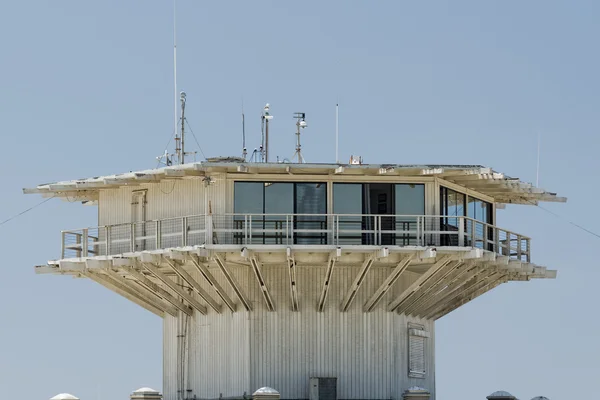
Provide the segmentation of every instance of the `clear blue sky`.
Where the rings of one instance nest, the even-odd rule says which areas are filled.
[[[545,207],[595,230],[600,222],[596,208],[600,110],[599,3],[591,1],[463,2],[337,1],[178,1],[179,88],[188,92],[188,119],[207,155],[239,154],[241,143],[240,108],[244,98],[250,149],[258,145],[260,108],[268,101],[273,106],[271,153],[290,158],[294,149],[293,111],[306,111],[308,123],[303,148],[307,161],[334,161],[335,102],[340,102],[341,157],[360,153],[366,162],[483,164],[528,181],[535,181],[537,134],[542,134],[540,186],[569,197],[568,204]],[[154,167],[172,131],[172,1],[4,1],[0,9],[0,126],[2,150],[0,220],[40,201],[40,197],[21,195],[21,188],[45,182]],[[0,391],[5,398],[47,399],[59,392],[70,391],[85,400],[123,398],[140,386],[162,387],[161,320],[91,281],[33,274],[33,266],[59,256],[60,230],[95,225],[95,209],[53,200],[0,228],[0,241],[4,258],[0,283]],[[437,387],[440,399],[484,399],[491,391],[505,389],[525,400],[541,393],[552,399],[586,397],[600,374],[600,323],[597,317],[599,269],[594,255],[600,241],[535,207],[511,206],[499,212],[498,225],[533,237],[533,261],[560,270],[557,280],[505,284],[437,322]]]

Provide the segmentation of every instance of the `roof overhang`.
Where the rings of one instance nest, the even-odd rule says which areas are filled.
[[[312,164],[276,163],[216,162],[197,162],[148,170],[44,184],[31,188],[22,189],[25,194],[41,194],[47,197],[62,197],[72,201],[93,202],[98,199],[99,190],[152,183],[164,180],[202,178],[216,173],[281,175],[308,175],[323,176],[334,175],[359,176],[436,177],[460,186],[490,196],[496,203],[507,204],[521,204],[536,205],[539,201],[554,202],[565,202],[566,198],[514,178],[509,177],[480,165],[409,165],[387,164]]]

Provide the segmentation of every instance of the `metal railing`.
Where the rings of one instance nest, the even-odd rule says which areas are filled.
[[[244,245],[337,245],[410,246],[454,246],[479,248],[522,261],[530,262],[530,238],[468,217],[407,215],[312,214],[225,214],[221,215],[199,215],[114,225],[62,232],[62,258],[83,257],[102,255],[113,255],[139,251],[209,244]]]

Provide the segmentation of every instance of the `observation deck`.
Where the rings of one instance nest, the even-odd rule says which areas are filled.
[[[341,312],[348,310],[370,271],[379,269],[385,278],[363,304],[363,311],[368,312],[376,307],[403,273],[416,275],[408,289],[397,292],[386,306],[388,311],[396,311],[421,318],[436,319],[504,282],[556,277],[556,273],[531,263],[530,238],[471,218],[421,215],[311,214],[226,214],[222,215],[198,215],[63,231],[61,259],[36,267],[37,273],[57,273],[88,277],[159,315],[169,314],[176,315],[177,311],[208,313],[207,305],[219,314],[223,311],[221,303],[233,312],[239,309],[235,303],[252,312],[252,305],[245,293],[251,289],[238,283],[231,272],[231,268],[245,266],[253,271],[268,311],[276,311],[275,296],[270,292],[265,276],[271,268],[286,265],[289,269],[290,304],[293,311],[299,310],[298,269],[325,267],[325,274],[320,291],[314,291],[314,303],[318,311],[323,311],[336,265],[354,270],[357,275],[340,305]],[[177,287],[176,278],[181,278],[200,296],[197,300]],[[230,297],[214,276],[221,272],[232,291]],[[180,296],[190,304],[185,307],[170,294]],[[191,275],[199,272],[208,287]]]
[[[416,215],[317,214],[227,214],[223,215],[198,215],[62,231],[62,242],[61,259],[103,256],[132,256],[141,251],[164,251],[175,248],[200,247],[207,249],[224,250],[250,248],[260,251],[290,248],[311,251],[334,248],[359,248],[366,251],[384,248],[472,248],[481,249],[510,259],[529,263],[531,259],[529,237],[468,217]]]

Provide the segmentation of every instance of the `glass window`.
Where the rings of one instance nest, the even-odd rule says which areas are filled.
[[[425,189],[423,184],[395,184],[395,215],[408,215],[413,216],[425,214]]]
[[[417,228],[418,216],[425,215],[425,187],[421,184],[395,184],[395,213],[398,217],[395,217],[396,245],[400,245],[404,246],[417,244]]]
[[[441,225],[442,231],[450,232],[441,235],[441,245],[448,246],[457,246],[460,242],[460,238],[458,237],[459,227],[461,220],[459,217],[465,216],[465,208],[466,196],[463,194],[447,188],[443,187],[441,189],[441,213],[443,217],[441,219]]]
[[[293,183],[264,183],[264,214],[294,214],[294,187]]]
[[[363,220],[361,215],[363,211],[363,185],[351,183],[334,183],[333,188],[333,210],[334,214],[347,214],[337,216],[336,223],[340,224],[337,226],[339,238],[338,244],[362,244],[362,230]],[[349,214],[358,214],[357,216],[347,215]]]
[[[239,214],[262,214],[264,209],[263,194],[263,182],[234,182],[234,213]]]
[[[487,223],[491,223],[491,204],[473,197],[469,196],[468,201],[468,216],[479,221]]]
[[[296,195],[296,214],[307,214],[306,216],[298,215],[295,218],[295,228],[302,231],[296,234],[295,241],[298,244],[327,244],[327,185],[324,183],[296,183],[295,187]]]

